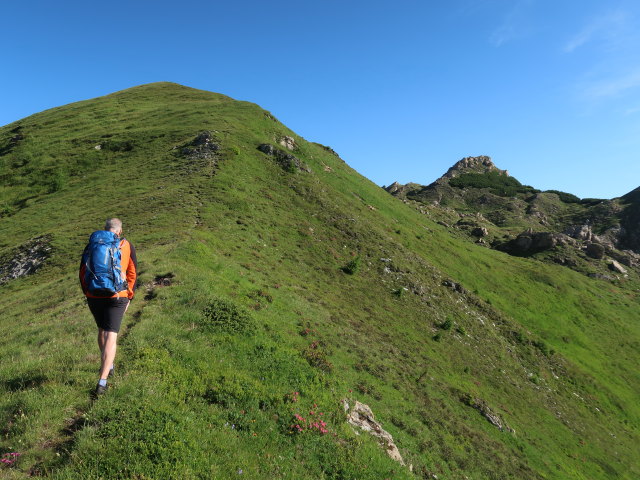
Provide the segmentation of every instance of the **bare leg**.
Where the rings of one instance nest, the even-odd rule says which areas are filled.
[[[103,329],[99,328],[98,335],[98,345],[102,356],[104,350],[105,340],[105,333]]]
[[[100,379],[107,379],[110,369],[113,364],[116,352],[117,334],[116,332],[104,331],[102,336],[102,340],[104,344],[101,357],[102,362],[101,364]]]

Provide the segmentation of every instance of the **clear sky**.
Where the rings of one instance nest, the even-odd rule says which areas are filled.
[[[427,185],[445,172],[452,164],[464,156],[487,155],[522,182],[538,188],[564,190],[582,197],[613,198],[640,187],[640,3],[636,0],[394,0],[328,0],[318,1],[252,0],[216,1],[112,0],[108,2],[61,0],[57,2],[25,0],[1,3],[0,126],[49,108],[146,83],[170,81],[258,103],[307,140],[330,145],[353,167],[379,185],[413,181]]]

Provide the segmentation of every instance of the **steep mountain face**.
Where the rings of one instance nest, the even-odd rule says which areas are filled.
[[[40,113],[0,128],[0,264],[3,282],[0,286],[0,434],[1,475],[10,478],[45,475],[57,478],[292,478],[607,479],[640,477],[636,460],[640,411],[638,280],[631,272],[627,281],[608,285],[563,267],[512,256],[471,243],[448,219],[462,219],[446,202],[466,204],[473,190],[454,185],[467,174],[490,176],[489,192],[472,194],[486,199],[486,213],[468,212],[464,218],[492,228],[519,228],[541,219],[526,212],[534,204],[550,222],[559,222],[555,207],[579,214],[583,205],[566,205],[549,193],[524,194],[502,227],[488,207],[510,199],[493,193],[524,189],[485,159],[467,159],[440,186],[439,208],[424,204],[405,205],[350,168],[331,148],[304,140],[259,106],[170,83],[146,85]],[[120,331],[116,373],[108,393],[93,403],[88,396],[95,383],[98,358],[94,325],[77,284],[78,259],[90,233],[111,216],[123,218],[125,235],[137,248],[140,271],[138,292]],[[633,195],[619,204],[625,213],[637,203]]]
[[[415,205],[424,213],[428,213],[453,229],[465,233],[469,239],[513,255],[531,257],[564,265],[586,274],[606,279],[614,279],[627,274],[627,266],[636,269],[640,266],[640,252],[638,240],[637,190],[621,198],[612,200],[580,199],[568,193],[556,191],[541,191],[521,183],[496,167],[488,156],[465,158],[458,162],[440,178],[428,186],[413,184],[403,186],[396,183],[384,188],[391,194]]]
[[[637,253],[640,253],[640,187],[627,194],[620,199],[624,209],[621,215],[621,223],[620,244],[623,248],[627,248]]]

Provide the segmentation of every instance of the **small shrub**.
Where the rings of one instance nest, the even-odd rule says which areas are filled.
[[[212,300],[203,312],[203,320],[202,325],[213,330],[231,333],[243,333],[251,330],[254,325],[253,319],[250,315],[239,308],[233,303],[227,300],[218,298]]]
[[[449,319],[447,319],[439,325],[440,328],[444,330],[450,330],[452,327],[452,321]]]
[[[327,359],[327,354],[321,346],[318,341],[313,341],[302,353],[302,355],[312,367],[316,367],[323,371],[328,373],[332,371],[333,367],[332,363]]]
[[[374,399],[379,400],[383,397],[382,396],[373,385],[365,381],[360,381],[355,387],[358,392],[364,395],[371,395]]]
[[[403,297],[405,292],[404,288],[398,288],[392,292],[395,297],[401,298]]]
[[[546,356],[548,356],[552,353],[549,348],[547,344],[543,341],[541,340],[539,341],[532,341],[532,345],[538,349],[542,353]]]
[[[456,328],[456,332],[461,335],[464,336],[466,336],[467,333],[464,327],[462,326],[457,326]]]
[[[360,255],[358,255],[350,261],[344,266],[340,269],[345,273],[351,275],[355,274],[358,270],[360,265]]]
[[[525,344],[526,343],[526,339],[522,332],[518,331],[514,331],[513,333],[512,331],[513,337],[517,343],[521,344]]]
[[[442,334],[440,332],[438,333],[432,337],[433,340],[437,342],[440,342],[442,338]]]

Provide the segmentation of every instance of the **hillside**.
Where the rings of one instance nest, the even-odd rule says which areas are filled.
[[[589,276],[610,281],[623,280],[629,277],[628,269],[636,276],[640,265],[640,219],[637,215],[640,205],[639,197],[632,192],[618,199],[580,199],[574,195],[556,190],[542,191],[523,184],[495,166],[489,157],[466,157],[451,167],[443,176],[428,186],[412,183],[405,185],[393,184],[385,188],[389,193],[411,204],[422,213],[429,215],[447,227],[453,234],[511,254],[566,266]]]
[[[260,106],[170,83],[156,83],[45,111],[0,128],[0,311],[0,454],[10,461],[0,465],[1,477],[45,476],[62,479],[110,478],[455,479],[632,479],[640,476],[636,459],[640,413],[638,282],[633,274],[624,282],[606,283],[561,266],[510,255],[475,244],[389,194],[350,168],[331,148],[302,139]],[[113,214],[123,219],[125,236],[138,248],[140,290],[122,326],[114,383],[108,394],[94,402],[89,399],[98,366],[95,328],[77,284],[78,261],[89,234]],[[389,457],[374,437],[347,423],[344,401],[352,408],[357,400],[369,406],[382,427],[391,434],[405,465]]]

